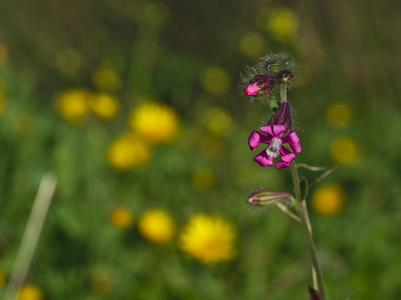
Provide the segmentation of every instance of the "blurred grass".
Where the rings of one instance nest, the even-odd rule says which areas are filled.
[[[0,110],[0,272],[8,279],[41,177],[50,170],[56,173],[59,183],[27,281],[42,289],[46,299],[250,299],[307,299],[307,285],[311,283],[307,252],[299,226],[275,209],[257,213],[248,210],[244,202],[250,190],[262,185],[275,190],[291,191],[289,171],[261,168],[256,164],[246,142],[250,132],[260,125],[268,112],[265,106],[249,102],[237,89],[240,72],[257,61],[258,52],[284,50],[292,54],[302,65],[298,88],[289,93],[303,150],[296,160],[312,165],[329,167],[340,163],[340,168],[319,185],[338,184],[346,190],[346,205],[338,215],[326,217],[312,211],[311,219],[330,299],[400,299],[401,291],[398,227],[401,223],[400,204],[400,155],[401,115],[398,100],[400,93],[400,4],[392,1],[340,1],[329,3],[310,0],[304,3],[265,1],[186,2],[171,0],[162,2],[120,1],[59,1],[51,3],[41,0],[34,3],[19,1],[1,1],[0,8],[0,98],[5,107]],[[202,213],[219,215],[238,227],[236,259],[213,266],[202,265],[182,252],[178,245],[178,235],[166,245],[154,245],[137,231],[137,220],[148,208],[162,208],[173,216],[179,231],[192,215]],[[129,115],[147,97],[168,105],[179,115],[180,127],[175,139],[166,144],[153,145],[151,158],[142,167],[119,171],[107,161],[107,149],[114,140],[129,131]],[[84,88],[94,93],[105,92],[119,100],[120,111],[113,119],[105,120],[91,112],[80,125],[69,124],[57,111],[57,96],[71,88]],[[342,127],[334,126],[326,117],[327,110],[335,103],[345,103],[353,115]],[[110,214],[117,207],[123,207],[133,214],[135,226],[123,229],[110,222]],[[345,137],[357,150],[352,158],[340,161],[333,154],[349,148],[349,143],[333,146],[334,141]],[[302,174],[313,180],[317,173],[302,169]],[[216,117],[216,108],[229,118]],[[0,280],[1,290],[6,283]]]

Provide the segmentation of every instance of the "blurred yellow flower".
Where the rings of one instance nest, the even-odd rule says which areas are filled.
[[[212,170],[208,169],[202,169],[194,172],[191,179],[192,184],[196,189],[201,190],[207,190],[211,188],[212,188],[215,183],[216,179],[214,174]]]
[[[55,62],[58,69],[63,73],[68,75],[72,75],[76,73],[80,68],[82,63],[82,57],[80,53],[76,50],[72,48],[68,48],[61,50],[56,56],[56,62]]]
[[[210,67],[203,72],[201,79],[201,85],[207,92],[221,96],[225,94],[228,90],[230,86],[230,75],[224,70],[220,68],[216,67]]]
[[[44,299],[44,296],[42,290],[38,287],[34,285],[26,285],[22,287],[18,294],[18,300],[40,300]]]
[[[0,270],[0,288],[3,286],[6,280],[5,274],[4,274],[2,270]]]
[[[280,41],[285,41],[292,37],[297,33],[299,26],[300,21],[298,15],[291,8],[282,6],[284,7],[278,7],[271,10],[268,17],[268,21],[267,28],[271,33],[273,37]]]
[[[236,236],[236,231],[232,224],[217,216],[211,216],[203,214],[197,214],[192,217],[183,229],[180,235],[180,245],[183,250],[199,261],[206,264],[211,264],[230,259],[234,257],[234,248],[233,243]]]
[[[228,112],[222,109],[218,108],[213,108],[207,112],[204,118],[206,125],[207,128],[210,132],[219,136],[224,136],[231,132],[232,118]]]
[[[179,127],[179,118],[175,111],[167,105],[148,101],[150,102],[145,102],[134,109],[130,116],[130,122],[131,128],[148,142],[152,144],[169,142],[174,138],[178,131]]]
[[[149,209],[142,214],[138,221],[138,229],[140,233],[144,238],[153,243],[157,244],[161,244],[169,242],[173,239],[176,230],[174,221],[170,214],[166,211],[161,209]]]
[[[114,91],[118,90],[121,86],[121,82],[119,76],[116,71],[109,67],[102,66],[93,74],[92,79],[93,83],[97,89],[101,90],[102,91]]]
[[[331,144],[330,149],[330,153],[332,158],[335,163],[342,165],[348,164],[356,158],[359,152],[358,147],[352,139],[344,136],[345,137],[340,137],[334,140]]]
[[[6,45],[0,42],[0,65],[4,63],[4,62],[8,60],[8,56],[9,56],[7,47],[6,46]]]
[[[133,135],[124,135],[114,140],[110,145],[108,149],[108,159],[111,165],[116,168],[122,170],[126,170],[133,167],[139,167],[145,164],[150,159],[151,155],[151,149],[149,145],[137,136]]]
[[[91,99],[90,106],[94,113],[98,116],[105,119],[109,119],[114,117],[117,113],[119,108],[119,103],[117,99],[109,94],[103,93],[99,93],[94,95]]]
[[[117,227],[123,228],[124,229],[132,227],[132,226],[134,222],[134,217],[131,211],[126,208],[122,207],[117,207],[112,211],[110,215],[110,219],[111,223]]]
[[[250,57],[255,58],[260,57],[266,50],[266,41],[263,36],[256,32],[248,32],[248,33],[242,36],[240,40],[240,49],[242,53]]]
[[[83,89],[77,89],[68,90],[63,93],[58,97],[57,102],[57,107],[58,111],[61,115],[63,117],[69,122],[73,124],[78,125],[82,123],[86,117],[88,113],[91,94],[87,90]]]
[[[338,102],[340,103],[335,103],[330,106],[329,107],[326,112],[326,120],[328,124],[332,127],[336,128],[340,128],[344,127],[350,123],[352,116],[352,112],[351,108],[348,104]]]
[[[326,185],[320,187],[313,192],[311,199],[311,204],[313,209],[319,214],[326,216],[333,216],[338,214],[344,208],[346,200],[346,193],[343,187],[338,185]]]

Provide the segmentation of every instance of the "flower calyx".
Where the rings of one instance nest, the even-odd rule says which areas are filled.
[[[289,84],[293,82],[294,75],[293,74],[290,70],[286,69],[282,70],[278,73],[277,78],[278,81],[283,84]]]
[[[262,188],[263,189],[258,189],[252,192],[248,197],[248,198],[247,202],[253,206],[262,207],[273,205],[278,202],[282,202],[287,201],[293,199],[292,195],[288,193],[284,192],[279,192],[266,189]]]
[[[271,92],[274,86],[275,82],[275,81],[271,76],[267,75],[256,75],[249,81],[249,85],[245,88],[244,92],[249,96],[262,96],[266,95]]]
[[[292,131],[291,110],[290,104],[287,102],[282,102],[274,114],[270,119],[268,122],[268,125],[284,125],[286,129],[287,130],[284,132],[284,136]]]

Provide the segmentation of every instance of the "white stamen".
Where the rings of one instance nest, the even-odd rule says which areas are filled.
[[[272,138],[266,150],[266,154],[271,157],[274,158],[276,158],[279,154],[279,150],[282,143],[282,142],[280,139],[276,138]]]

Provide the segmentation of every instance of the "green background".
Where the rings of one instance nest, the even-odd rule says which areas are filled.
[[[251,131],[258,128],[270,113],[269,107],[250,101],[237,87],[246,66],[255,64],[258,59],[241,51],[241,42],[250,31],[263,37],[265,52],[289,52],[301,65],[301,85],[289,93],[297,129],[303,148],[296,161],[331,168],[335,163],[330,154],[330,145],[337,137],[348,136],[358,145],[358,157],[342,166],[322,182],[339,184],[347,190],[347,204],[339,216],[325,217],[311,211],[311,220],[330,299],[401,299],[400,225],[401,221],[401,161],[399,150],[401,146],[400,75],[401,3],[394,1],[253,1],[115,1],[39,0],[34,2],[1,0],[0,5],[0,41],[8,48],[9,58],[0,67],[0,78],[4,88],[5,111],[0,117],[0,269],[9,277],[41,178],[50,170],[58,177],[58,186],[26,282],[38,285],[49,299],[308,299],[307,288],[312,282],[306,245],[299,225],[276,209],[260,212],[250,211],[245,203],[248,193],[260,185],[275,190],[292,191],[289,169],[262,168],[252,161],[255,154],[248,149],[247,139]],[[126,206],[137,217],[148,208],[160,207],[169,211],[180,227],[195,213],[217,214],[228,220],[238,228],[235,260],[211,266],[205,266],[187,257],[174,242],[164,246],[153,245],[140,236],[135,226],[129,230],[116,229],[109,221],[109,213],[116,206]],[[152,158],[144,167],[123,172],[115,170],[107,163],[106,150],[110,142],[125,130],[129,112],[144,95],[174,107],[181,119],[181,133],[173,143],[155,147]],[[66,88],[81,87],[96,90],[91,76],[102,66],[110,67],[120,75],[121,86],[112,93],[120,100],[121,111],[114,120],[104,121],[93,116],[81,126],[74,126],[62,119],[55,109],[55,97]],[[204,120],[208,111],[216,106],[231,114],[233,122],[221,140],[224,149],[215,156],[201,151],[200,140],[209,134]],[[283,6],[293,12],[299,22],[295,32],[286,38],[280,38],[268,25],[276,9]],[[209,67],[219,67],[230,75],[230,89],[221,93],[207,92],[202,83],[203,74]],[[338,101],[351,106],[353,117],[347,127],[333,128],[324,120],[327,108]],[[191,173],[203,168],[212,169],[217,181],[211,189],[200,191],[191,184]],[[80,67],[74,72],[65,72],[56,63],[58,54],[65,49],[73,49],[81,55]],[[91,280],[99,274],[108,280],[111,287],[102,293],[93,290]],[[303,169],[302,174],[313,180],[319,174]]]

